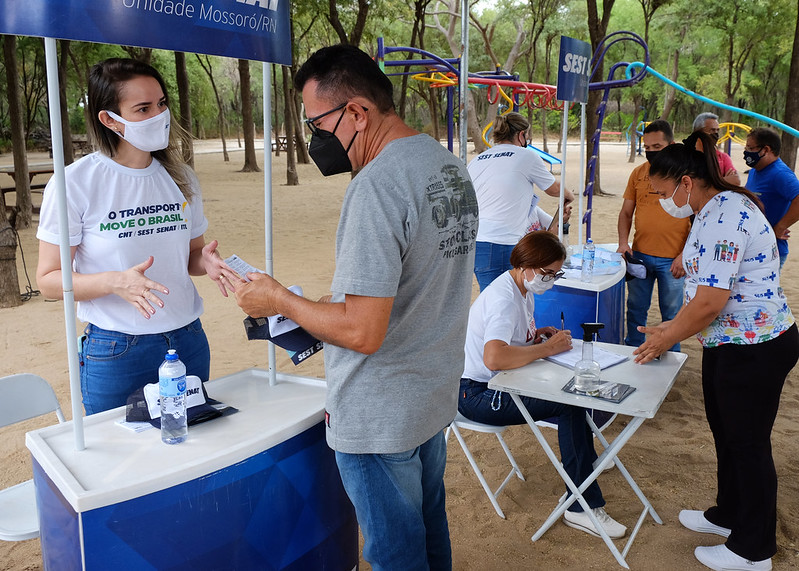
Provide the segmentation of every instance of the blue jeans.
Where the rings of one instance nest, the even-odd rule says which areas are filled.
[[[474,272],[478,282],[480,291],[483,291],[493,280],[506,271],[512,269],[510,262],[510,255],[514,245],[504,245],[478,241],[476,246]]]
[[[593,471],[593,464],[597,458],[593,443],[593,434],[589,427],[585,417],[586,411],[582,408],[522,396],[521,400],[534,420],[541,420],[558,416],[558,438],[562,464],[565,471],[578,487]],[[519,425],[526,422],[519,409],[508,394],[488,388],[488,384],[464,378],[460,383],[460,391],[458,409],[461,414],[472,421],[495,426]],[[591,508],[603,507],[605,502],[598,484],[595,480],[582,495]],[[569,511],[583,511],[582,506],[577,501],[570,506]]]
[[[670,270],[673,259],[669,258],[650,256],[634,250],[633,255],[642,261],[647,271],[646,279],[634,278],[627,282],[628,295],[627,302],[627,333],[624,344],[631,346],[640,346],[645,340],[645,335],[636,328],[647,324],[647,316],[651,303],[655,280],[658,284],[658,301],[662,321],[672,320],[677,314],[683,303],[683,278],[678,279],[673,277]],[[674,351],[680,351],[680,344],[676,343],[670,350]]]
[[[124,405],[129,395],[146,384],[158,382],[158,370],[168,349],[175,349],[181,361],[185,364],[188,375],[196,375],[203,381],[208,381],[210,365],[210,352],[208,342],[199,319],[179,329],[158,334],[133,335],[102,329],[91,324],[86,327],[81,345],[80,367],[81,389],[84,406],[87,416]]]
[[[443,430],[418,447],[401,453],[383,454],[351,454],[336,452],[336,459],[344,487],[355,508],[358,521],[364,537],[363,557],[375,571],[404,570],[450,570],[452,566],[449,532],[445,508],[444,472],[446,463],[446,445]]]

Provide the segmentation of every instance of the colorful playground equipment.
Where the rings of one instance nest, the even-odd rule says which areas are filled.
[[[670,86],[690,97],[717,108],[727,109],[773,126],[798,138],[799,130],[760,114],[712,100],[683,87],[651,68],[648,47],[641,37],[631,31],[617,31],[605,37],[594,52],[591,62],[592,70],[589,91],[602,91],[602,99],[597,109],[597,127],[591,135],[593,154],[587,160],[587,181],[582,193],[587,198],[587,205],[582,221],[586,226],[586,237],[591,237],[591,216],[596,167],[599,156],[599,145],[609,94],[612,89],[633,86],[650,74]],[[442,58],[426,51],[411,47],[386,47],[382,38],[378,38],[377,61],[385,71],[388,67],[416,67],[417,71],[404,71],[389,73],[387,75],[409,75],[447,90],[448,149],[453,150],[455,88],[458,84],[460,58]],[[468,73],[468,82],[472,87],[483,86],[487,88],[486,95],[490,103],[496,103],[501,96],[515,112],[522,106],[537,109],[563,110],[563,103],[557,100],[555,86],[520,81],[517,75],[498,69],[490,72]],[[631,44],[643,51],[643,61],[627,62],[618,62],[610,66],[605,79],[595,77],[597,68],[611,48],[624,41],[625,48]],[[751,129],[746,125],[738,123],[723,123],[719,143],[726,143],[727,153],[732,140],[743,145],[746,139],[738,134],[742,131],[747,132]],[[386,57],[396,53],[418,54],[422,59],[391,60]],[[646,122],[642,121],[636,125],[634,134],[630,125],[627,131],[628,142],[630,136],[641,136]],[[547,153],[543,158],[551,164],[557,164],[558,159]],[[490,129],[490,124],[483,132],[484,140]],[[622,69],[623,77],[615,78]],[[422,66],[425,71],[419,73],[418,66]],[[535,149],[541,155],[543,151]]]
[[[448,149],[453,151],[454,127],[455,88],[458,84],[460,58],[443,58],[421,49],[412,47],[386,47],[382,38],[378,38],[378,47],[376,59],[387,75],[408,75],[446,89],[447,105]],[[489,72],[468,73],[469,86],[486,86],[489,103],[496,103],[501,96],[509,105],[509,109],[516,111],[523,106],[535,109],[563,110],[563,102],[556,100],[556,86],[520,81],[518,76],[499,69]],[[620,79],[613,79],[617,70],[629,66],[625,61],[612,66],[605,81],[596,81],[589,84],[589,90],[603,90],[603,98],[597,111],[598,117],[597,127],[591,136],[594,152],[587,162],[588,178],[583,194],[588,199],[582,221],[586,224],[586,237],[590,237],[592,198],[596,164],[599,153],[599,145],[608,97],[611,89],[633,86],[646,76],[646,70]],[[640,36],[631,32],[621,31],[608,35],[600,44],[592,57],[592,80],[598,63],[602,61],[610,48],[621,42],[631,42],[643,50],[644,61],[649,62],[649,53],[646,44]],[[386,59],[392,54],[399,53],[420,55],[422,59]],[[551,165],[558,164],[561,160],[538,149],[534,149]],[[404,71],[386,72],[388,67],[404,67]],[[418,71],[419,66],[424,68],[423,72]]]
[[[795,137],[799,138],[799,130],[774,119],[768,117],[761,114],[713,100],[699,94],[680,85],[651,68],[648,63],[638,62],[631,62],[627,67],[625,74],[630,77],[635,77],[639,75],[642,70],[646,73],[650,74],[664,83],[685,94],[693,98],[718,108],[732,111],[739,114],[753,118],[775,127]],[[746,125],[731,123],[730,125],[746,129]],[[741,142],[744,140],[739,138],[735,142]]]

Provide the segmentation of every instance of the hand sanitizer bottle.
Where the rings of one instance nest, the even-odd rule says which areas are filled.
[[[593,396],[597,395],[599,391],[600,367],[598,363],[593,360],[593,340],[595,334],[605,326],[601,323],[581,323],[584,333],[582,351],[582,359],[577,362],[574,367],[575,391],[581,393]]]

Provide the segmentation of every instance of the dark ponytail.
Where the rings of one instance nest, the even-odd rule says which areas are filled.
[[[746,188],[730,183],[722,178],[717,159],[714,142],[708,135],[701,131],[695,131],[681,143],[669,145],[656,154],[650,162],[650,176],[671,180],[678,181],[685,176],[704,181],[708,186],[717,191],[730,191],[745,195],[763,211],[763,205],[759,198]],[[703,151],[696,150],[697,140],[702,143]]]

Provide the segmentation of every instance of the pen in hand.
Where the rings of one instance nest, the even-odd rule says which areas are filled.
[[[561,330],[565,330],[564,314],[561,310],[560,318],[561,316]]]

